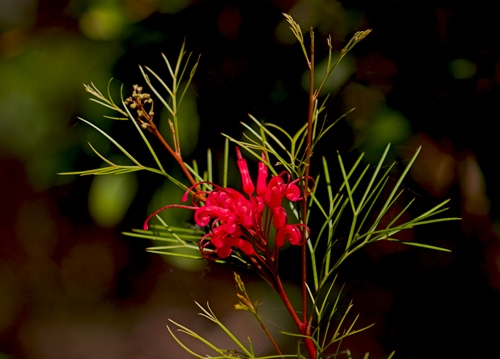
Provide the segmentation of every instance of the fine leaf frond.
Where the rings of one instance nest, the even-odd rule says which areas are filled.
[[[112,98],[110,89],[111,83],[113,79],[111,78],[108,83],[107,91],[108,95],[107,99],[100,91],[95,84],[91,82],[90,85],[85,84],[83,85],[86,92],[90,93],[95,98],[88,99],[93,102],[97,103],[105,107],[118,112],[127,117],[127,113],[121,108],[115,104]],[[127,118],[119,118],[107,117],[114,119],[129,119]],[[106,117],[108,116],[103,116]]]
[[[308,64],[310,64],[309,56],[306,48],[304,42],[303,34],[300,25],[293,19],[291,15],[284,13],[283,14],[286,20],[289,24],[291,26],[289,26],[292,32],[299,42],[305,58]]]
[[[169,326],[167,326],[167,330],[172,337],[184,350],[195,358],[204,359],[227,359],[236,358],[259,359],[268,359],[291,358],[297,358],[297,354],[289,355],[291,354],[278,355],[255,356],[253,350],[250,339],[248,337],[249,347],[248,353],[251,355],[246,355],[246,353],[241,353],[234,350],[222,349],[194,331],[186,327],[171,319],[167,319],[177,328],[177,331],[197,340],[206,346],[217,354],[216,356],[206,354],[204,355],[199,354],[190,349],[187,345],[183,343]],[[239,355],[244,355],[243,357]]]
[[[193,176],[197,182],[201,182],[207,180],[204,178],[200,175],[198,169],[194,166],[195,165],[191,166],[185,162],[184,164],[189,171]]]
[[[320,131],[315,140],[315,143],[319,142],[320,139],[332,128],[341,120],[343,119],[356,109],[354,107],[343,114],[339,116],[336,120],[325,128]]]
[[[344,163],[342,157],[338,155],[339,166],[342,174],[342,181],[337,195],[333,198],[331,188],[327,179],[328,202],[322,203],[313,191],[311,203],[315,203],[324,219],[313,245],[309,246],[311,251],[317,253],[316,249],[321,239],[326,241],[326,250],[320,259],[321,266],[321,274],[313,277],[316,289],[320,289],[336,271],[340,264],[352,254],[372,242],[383,240],[393,241],[412,246],[443,251],[448,251],[447,249],[427,244],[402,241],[394,237],[397,233],[417,226],[460,219],[455,217],[438,218],[446,209],[447,199],[421,214],[400,223],[414,201],[413,199],[395,214],[391,210],[402,196],[403,190],[402,183],[419,153],[418,149],[392,187],[388,188],[389,174],[395,163],[384,167],[385,160],[388,156],[389,146],[387,146],[371,176],[367,176],[369,166],[360,169],[362,154],[349,169]],[[345,244],[344,252],[332,262],[332,250],[337,242],[335,235],[336,228],[341,219],[351,223]],[[324,160],[324,169],[325,177],[329,176],[328,164]],[[344,208],[351,208],[347,213]]]
[[[211,183],[213,182],[213,168],[212,153],[210,149],[207,149],[207,181]]]
[[[341,341],[347,337],[355,334],[365,330],[373,326],[374,324],[369,325],[359,329],[353,329],[359,317],[359,314],[354,318],[347,329],[343,329],[344,323],[346,321],[348,314],[353,306],[352,300],[342,315],[336,328],[332,336],[326,345],[322,347],[322,351],[326,350],[327,348],[337,342]]]
[[[216,324],[237,346],[248,358],[252,356],[250,352],[236,337],[221,321],[219,321],[210,307],[207,302],[207,307],[205,308],[195,301],[196,305],[203,311],[199,315],[203,316]]]
[[[169,244],[158,246],[150,247],[146,249],[148,252],[171,256],[198,260],[203,259],[199,249],[198,243],[201,237],[205,234],[201,229],[195,228],[172,227],[167,224],[160,216],[156,216],[160,223],[161,224],[151,224],[148,230],[135,229],[130,232],[123,232],[122,234],[132,237],[164,242]]]
[[[149,87],[155,94],[169,112],[173,115],[174,111],[170,105],[154,86],[151,80],[142,67],[143,66],[139,66],[139,68],[146,82]],[[165,83],[161,77],[154,72],[154,71],[147,67],[145,67],[146,70],[154,76],[165,89],[168,93],[170,97],[174,95],[172,91],[169,86]]]
[[[120,121],[126,120],[130,120],[128,118],[124,117],[116,117],[103,115],[103,117],[108,119]]]
[[[446,248],[430,245],[425,244],[421,243],[413,242],[402,241],[395,239],[391,239],[393,238],[389,239],[386,239],[389,241],[398,242],[405,245],[423,248],[428,249],[437,250],[435,251],[451,252],[451,250]]]
[[[226,137],[225,140],[224,149],[223,166],[222,187],[227,187],[228,181],[228,175],[229,169],[228,171],[229,155],[229,138]]]
[[[274,135],[272,131],[271,131],[266,127],[272,127],[278,129],[282,132],[287,132],[276,126],[271,124],[267,124],[268,126],[267,125],[260,122],[254,117],[251,115],[249,115],[250,119],[268,136],[273,139],[276,144],[284,151],[288,153],[289,153],[286,146]],[[246,124],[247,123],[242,122],[242,125],[248,129],[253,134],[258,138],[261,140],[263,139],[260,134],[253,130],[253,128]],[[266,142],[266,145],[268,145],[268,142]],[[288,134],[287,137],[289,137]]]
[[[200,54],[197,59],[196,61],[191,69],[188,79],[184,85],[183,91],[179,97],[178,106],[180,107],[187,91],[190,86],[193,79],[196,71],[200,62],[201,54]],[[186,62],[185,66],[187,67],[187,66],[189,62],[189,58]],[[181,79],[183,75],[182,73],[181,77]],[[191,56],[191,55],[192,54],[188,55]]]
[[[99,132],[111,142],[128,158],[136,165],[140,167],[143,167],[138,161],[123,148],[120,144],[104,131],[100,128],[94,124],[82,118],[78,117],[78,119],[87,124],[95,129]]]
[[[88,140],[87,142],[89,146],[92,150],[100,159],[106,163],[111,166],[117,166],[114,163],[107,159],[96,150]]]
[[[178,328],[177,331],[187,335],[198,340],[199,341],[204,344],[218,354],[224,354],[224,350],[220,349],[209,341],[192,330],[172,320],[173,319],[167,319]],[[185,350],[192,355],[198,358],[206,358],[209,356],[202,356],[196,353],[190,349],[179,340],[167,325],[169,332],[176,342]],[[225,356],[220,357],[225,359]]]
[[[240,141],[235,139],[225,134],[222,134],[226,139],[236,144],[240,147],[248,152],[251,156],[260,161],[262,161],[262,159],[258,151],[265,151],[274,155],[276,153],[269,148],[270,147],[265,148],[261,145],[255,141],[249,140],[255,143]],[[276,169],[267,162],[263,161],[268,166],[269,170],[274,174],[272,175],[277,175]]]
[[[176,249],[181,249],[181,247],[169,246],[170,247],[152,247],[146,248],[147,252],[161,255],[174,257],[179,258],[183,258],[197,260],[201,260],[205,259],[202,256],[194,254],[193,255],[182,253],[178,253],[173,251]],[[199,250],[198,248],[194,249],[195,251],[196,249],[199,254]]]
[[[76,171],[59,173],[61,175],[77,175],[81,176],[94,175],[98,175],[123,174],[137,171],[146,169],[146,168],[135,166],[109,166],[105,167],[80,171]]]

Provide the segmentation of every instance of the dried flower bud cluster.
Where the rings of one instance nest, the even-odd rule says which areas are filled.
[[[153,112],[154,104],[153,100],[150,95],[151,94],[141,92],[143,90],[142,86],[134,85],[132,95],[125,100],[125,104],[127,104],[130,109],[136,110],[137,115],[136,119],[141,127],[142,129],[152,130],[150,128],[153,124],[154,110]],[[147,103],[150,108],[148,112],[145,107]]]

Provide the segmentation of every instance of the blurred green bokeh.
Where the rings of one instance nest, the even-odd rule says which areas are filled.
[[[14,57],[3,60],[0,67],[0,75],[3,85],[0,91],[0,145],[4,155],[20,159],[26,164],[32,184],[40,188],[46,188],[64,179],[57,176],[61,162],[75,160],[69,156],[74,150],[74,146],[79,144],[74,139],[75,135],[68,126],[70,121],[75,115],[76,107],[85,108],[86,95],[82,90],[82,84],[92,80],[105,83],[112,75],[111,69],[120,48],[113,45],[92,42],[84,38],[55,30],[40,33],[34,38],[26,39],[23,52]]]
[[[119,224],[123,219],[132,201],[136,194],[138,185],[136,177],[134,173],[130,174],[107,176],[98,176],[93,179],[89,194],[89,210],[96,223],[105,228],[113,227]]]

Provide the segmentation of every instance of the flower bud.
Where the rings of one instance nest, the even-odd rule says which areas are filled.
[[[266,184],[268,174],[268,170],[267,165],[263,162],[259,162],[258,167],[257,189],[257,193],[259,197],[264,197],[266,192],[267,186],[267,182]],[[262,152],[262,158],[265,162],[266,159],[265,154],[266,153]]]
[[[237,164],[241,175],[243,191],[250,197],[251,197],[254,191],[254,185],[251,179],[246,160],[242,158],[241,152],[240,151],[238,147],[236,147],[237,158]]]

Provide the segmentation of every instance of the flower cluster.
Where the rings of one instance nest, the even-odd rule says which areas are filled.
[[[234,249],[250,257],[262,255],[268,259],[274,258],[278,250],[284,245],[287,240],[293,245],[301,245],[305,239],[305,234],[309,231],[306,225],[299,223],[288,223],[286,211],[283,206],[284,197],[292,203],[301,199],[301,192],[297,184],[298,180],[291,181],[289,173],[283,172],[267,181],[268,175],[268,168],[264,162],[259,162],[257,184],[252,183],[246,160],[242,158],[240,150],[236,147],[237,157],[237,163],[242,181],[242,187],[244,194],[232,188],[225,188],[215,185],[213,191],[200,191],[192,196],[192,206],[175,206],[194,210],[194,221],[198,226],[203,227],[209,226],[209,232],[201,238],[199,245],[202,255],[208,259],[223,259],[229,257]],[[146,222],[145,229],[150,218],[159,212],[172,206],[166,206],[150,216]],[[186,201],[191,189],[184,195],[183,201]],[[274,232],[274,242],[270,243],[270,235]],[[265,154],[261,155],[265,161]]]

